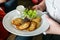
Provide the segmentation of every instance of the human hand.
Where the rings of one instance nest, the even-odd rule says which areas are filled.
[[[49,29],[45,32],[48,34],[60,34],[60,24],[59,24],[50,18],[46,15],[46,18],[48,22],[50,25]]]
[[[0,3],[2,3],[6,2],[6,0],[0,0]]]
[[[42,5],[36,5],[31,8],[33,9],[43,11],[44,11],[44,9]]]
[[[46,7],[45,2],[45,0],[43,0],[43,1],[39,3],[39,4],[32,7],[32,9],[43,11],[44,11]]]
[[[36,5],[32,7],[32,9],[39,10],[40,8],[40,6],[38,5]]]

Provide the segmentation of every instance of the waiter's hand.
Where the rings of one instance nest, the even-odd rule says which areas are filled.
[[[39,3],[39,4],[32,7],[32,9],[41,10],[39,11],[44,11],[46,7],[45,2],[45,0],[43,0],[43,1]]]
[[[33,9],[43,11],[45,10],[43,9],[45,9],[43,5],[36,5],[31,8]]]
[[[48,22],[50,25],[49,29],[45,32],[48,34],[59,34],[60,36],[60,24],[59,24],[50,18],[49,19],[48,15],[46,15],[46,18]]]
[[[6,2],[6,0],[0,0],[0,4]]]

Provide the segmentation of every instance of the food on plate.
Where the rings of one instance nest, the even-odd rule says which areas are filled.
[[[39,17],[37,17],[33,19],[31,20],[37,23],[41,22],[41,18]]]
[[[30,20],[30,18],[29,20],[26,16],[23,21],[25,22],[29,22]]]
[[[26,17],[31,18],[31,19],[36,17],[37,16],[36,11],[37,10],[33,10],[29,9],[31,10],[25,9],[23,13],[24,13],[24,17]]]
[[[23,23],[23,19],[19,18],[15,18],[17,19],[12,20],[12,24],[19,26],[20,25]]]
[[[12,24],[16,26],[16,29],[20,30],[33,31],[35,30],[40,26],[41,22],[41,18],[42,17],[38,16],[37,17],[36,10],[33,10],[29,9],[31,10],[25,9],[23,12],[24,16],[23,17],[25,18],[14,18],[16,19],[12,20]]]
[[[37,23],[37,27],[39,27],[41,23],[41,18],[39,17],[37,17],[31,20]]]
[[[32,21],[29,28],[28,27],[27,31],[32,31],[36,29],[37,23],[33,21]]]
[[[26,22],[18,27],[20,28],[18,29],[23,30],[29,27],[30,23],[31,22]]]
[[[16,29],[20,30],[33,31],[38,28],[41,23],[41,19],[42,18],[38,17],[31,19],[31,20],[26,17],[24,19],[20,18],[15,18],[17,19],[12,20],[12,24],[16,26]]]

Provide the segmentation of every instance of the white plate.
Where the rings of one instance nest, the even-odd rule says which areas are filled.
[[[16,10],[14,10],[6,14],[4,18],[3,19],[3,25],[6,30],[16,35],[23,36],[34,36],[42,33],[48,29],[49,25],[45,17],[45,13],[43,16],[42,14],[42,23],[40,27],[34,31],[30,32],[21,31],[14,28],[14,27],[11,23],[11,21],[13,18],[19,16],[17,17],[21,17],[21,14]],[[36,12],[40,15],[40,13],[43,13],[43,12],[38,13],[40,12]]]

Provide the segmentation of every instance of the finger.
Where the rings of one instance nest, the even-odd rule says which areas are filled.
[[[37,6],[33,6],[32,9],[37,10]]]
[[[31,8],[34,10],[36,10],[36,7]]]

